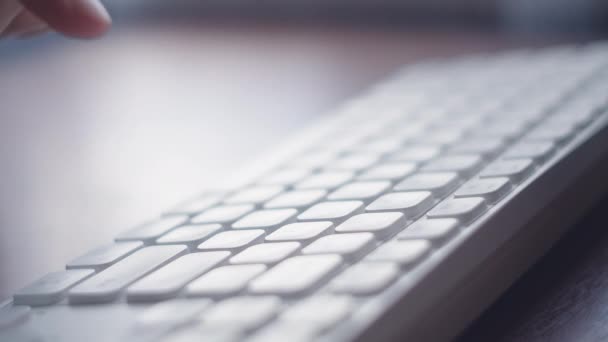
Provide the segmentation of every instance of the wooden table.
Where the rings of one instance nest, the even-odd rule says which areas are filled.
[[[206,188],[212,182],[267,151],[296,130],[406,62],[429,57],[567,41],[568,37],[518,37],[470,32],[360,30],[330,27],[317,28],[243,25],[207,25],[165,22],[116,28],[110,35],[96,42],[74,42],[51,36],[33,40],[0,43],[0,250],[0,298],[8,297],[12,292],[46,272],[61,269],[68,260],[112,238],[117,233]],[[516,331],[536,329],[520,317],[535,317],[535,312],[573,309],[582,318],[587,312],[578,305],[554,307],[549,287],[559,292],[559,284],[542,282],[546,269],[557,269],[576,278],[585,257],[551,257],[527,276],[465,336],[505,337],[536,336]],[[594,322],[607,322],[598,305]],[[565,240],[563,250],[584,248]],[[539,334],[555,328],[552,318]],[[591,289],[607,297],[601,285]],[[564,289],[570,288],[570,279],[564,275]],[[559,329],[574,323],[562,320]],[[543,291],[532,290],[542,285]]]

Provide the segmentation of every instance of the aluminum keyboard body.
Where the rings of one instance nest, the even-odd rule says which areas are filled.
[[[608,154],[608,47],[599,44],[434,61],[408,66],[335,112],[256,167],[246,168],[245,184],[226,191],[208,192],[118,236],[115,241],[67,263],[66,270],[55,272],[22,289],[0,308],[0,341],[9,341],[334,341],[411,339],[416,340],[445,340],[453,337],[499,295],[568,228],[570,224],[607,190]]]

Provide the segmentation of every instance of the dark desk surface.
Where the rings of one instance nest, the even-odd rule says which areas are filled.
[[[27,42],[0,42],[0,298],[8,297],[16,289],[46,272],[62,268],[66,261],[99,244],[110,240],[116,233],[203,189],[215,179],[262,153],[322,113],[404,63],[428,57],[542,44],[552,41],[569,41],[568,37],[510,37],[464,32],[393,32],[295,28],[202,26],[166,24],[119,29],[99,42],[84,43],[49,37]],[[584,336],[592,339],[606,336],[608,318],[602,305],[608,297],[604,261],[607,257],[608,233],[602,229],[602,213],[600,209],[525,277],[467,332],[463,340],[519,340],[549,336]]]

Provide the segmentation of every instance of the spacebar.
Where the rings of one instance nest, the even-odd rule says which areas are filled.
[[[169,262],[187,251],[187,246],[172,245],[174,246],[154,246],[143,248],[99,273],[84,281],[70,290],[68,294],[69,302],[76,304],[111,302],[119,297],[123,289],[135,281]]]

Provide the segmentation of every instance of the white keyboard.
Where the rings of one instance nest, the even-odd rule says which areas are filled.
[[[0,305],[0,341],[333,341],[444,340],[453,338],[537,259],[606,188],[604,164],[608,156],[608,45],[595,44],[430,61],[408,66],[336,111],[280,151],[268,171],[252,178],[246,185],[226,192],[209,192],[169,210],[149,222],[120,234],[113,242],[68,262],[65,269],[50,274],[16,292],[12,299]]]

